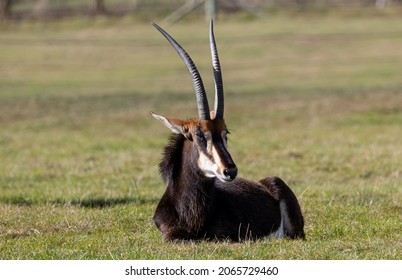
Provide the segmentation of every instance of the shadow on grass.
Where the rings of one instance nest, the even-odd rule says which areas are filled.
[[[119,205],[128,204],[141,205],[155,203],[158,201],[154,199],[134,198],[106,198],[108,199],[102,198],[89,198],[87,199],[77,200],[73,200],[66,203],[68,204],[81,207],[88,208],[102,208],[113,207]]]
[[[48,205],[63,206],[75,206],[85,208],[107,208],[125,204],[140,205],[153,204],[158,202],[158,198],[136,198],[132,197],[112,198],[96,198],[78,199],[66,200],[62,199],[50,200],[33,200],[29,198],[25,197],[14,197],[12,198],[0,199],[0,203],[22,206]]]

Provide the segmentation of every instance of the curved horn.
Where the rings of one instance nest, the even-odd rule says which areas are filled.
[[[210,44],[212,60],[213,71],[215,83],[215,99],[214,104],[215,114],[215,118],[219,119],[223,119],[224,111],[224,100],[223,83],[220,64],[219,60],[218,53],[214,36],[213,27],[213,21],[211,18],[210,25]]]
[[[195,65],[189,55],[168,33],[155,23],[151,23],[155,28],[162,33],[162,34],[169,42],[175,49],[184,62],[188,69],[191,75],[196,95],[197,103],[199,118],[202,120],[210,120],[210,115],[208,102],[205,89],[203,84],[202,79]]]

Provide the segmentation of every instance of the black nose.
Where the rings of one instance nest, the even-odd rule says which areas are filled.
[[[227,168],[223,171],[224,175],[229,177],[231,180],[235,179],[235,178],[237,175],[238,171],[236,166],[231,167]]]

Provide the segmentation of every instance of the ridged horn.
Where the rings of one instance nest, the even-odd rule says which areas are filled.
[[[155,23],[151,23],[169,42],[174,48],[177,52],[185,64],[191,75],[195,91],[197,101],[197,105],[199,117],[199,119],[204,120],[209,120],[210,116],[209,107],[206,92],[203,83],[202,79],[194,63],[188,54],[169,34],[159,26]]]
[[[212,60],[213,72],[215,83],[215,99],[214,103],[215,117],[217,119],[223,119],[224,113],[224,98],[223,83],[220,64],[219,60],[218,53],[214,36],[213,25],[213,21],[211,18],[210,25],[210,34],[209,32],[210,40],[210,44]]]

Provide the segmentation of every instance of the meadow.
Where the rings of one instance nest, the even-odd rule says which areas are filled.
[[[185,119],[196,116],[195,98],[190,77],[181,60],[162,36],[147,22],[133,20],[71,19],[58,22],[31,22],[0,25],[0,259],[402,259],[402,18],[395,16],[296,16],[278,15],[263,19],[227,18],[216,23],[215,32],[222,65],[226,99],[226,122],[230,130],[229,148],[243,178],[256,179],[276,175],[289,184],[299,199],[305,217],[307,241],[275,240],[265,239],[241,243],[219,242],[184,243],[165,243],[152,221],[156,206],[165,189],[158,173],[158,163],[170,132],[150,116],[150,111]],[[166,28],[191,54],[201,73],[211,102],[213,98],[213,83],[208,40],[208,23],[200,19],[188,19]]]

